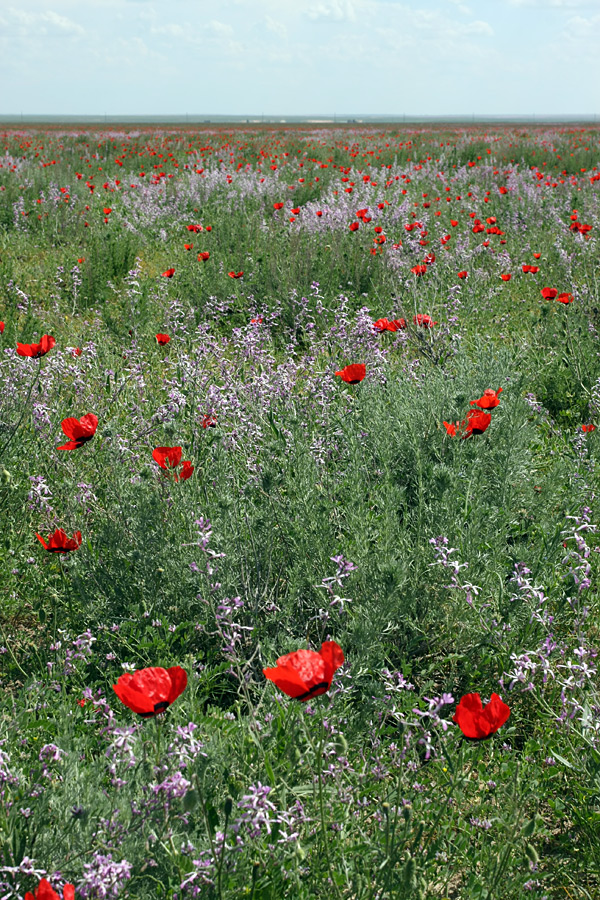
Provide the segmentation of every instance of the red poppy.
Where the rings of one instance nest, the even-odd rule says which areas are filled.
[[[535,253],[534,251],[533,255],[536,260],[540,259],[541,257],[541,253]]]
[[[5,323],[2,321],[0,321],[0,333],[1,335],[4,331],[5,329]]]
[[[397,330],[394,327],[390,328],[390,321],[386,318],[380,318],[373,323],[373,329],[380,333],[387,330],[393,331]]]
[[[280,210],[284,207],[284,203],[280,202],[276,203],[274,203],[273,206],[274,210]]]
[[[190,224],[192,225],[187,225],[186,227],[189,232],[198,233],[202,232],[204,230],[202,225],[200,224]]]
[[[156,335],[156,339],[159,345],[163,346],[164,345],[168,344],[170,341],[170,336],[167,334],[163,333],[159,333],[157,334]]]
[[[334,374],[338,376],[345,382],[349,384],[356,384],[362,381],[366,375],[366,366],[363,364],[350,364]]]
[[[455,437],[457,433],[457,429],[460,429],[460,422],[453,423],[449,423],[444,420],[443,424],[446,429],[448,435],[454,437]]]
[[[556,298],[557,301],[566,304],[573,302],[574,299],[572,293],[564,292],[559,294]]]
[[[406,328],[406,320],[402,318],[401,319],[389,320],[386,318],[382,318],[373,323],[373,327],[377,332],[381,333],[386,330],[394,333],[399,330]]]
[[[28,891],[26,892],[24,900],[61,900],[60,895],[53,890],[47,879],[42,878],[36,890],[35,895]],[[73,884],[66,883],[63,888],[63,900],[75,900],[75,889]]]
[[[238,272],[230,271],[228,274],[229,277],[235,279],[240,278],[244,275],[243,271]]]
[[[596,426],[592,424],[585,424],[581,426],[584,433],[590,433],[596,430]]]
[[[420,327],[430,328],[437,324],[437,322],[434,322],[430,316],[426,314],[418,314],[413,317],[413,323]]]
[[[182,449],[179,445],[178,447],[158,447],[153,450],[152,454],[153,458],[164,471],[166,475],[172,473],[175,481],[190,479],[195,467],[191,465],[191,461],[184,461],[179,469],[182,453]]]
[[[191,244],[184,243],[184,247],[186,251],[193,249],[193,243]]]
[[[316,211],[316,216],[318,217],[322,217],[323,214],[321,210],[317,210],[319,211]]]
[[[489,702],[483,707],[479,693],[470,693],[462,697],[457,707],[453,720],[459,727],[465,737],[473,739],[485,739],[496,733],[499,729],[508,719],[510,715],[510,708],[502,700],[498,694],[493,693]]]
[[[67,443],[56,448],[59,450],[70,450],[79,448],[92,439],[96,432],[98,424],[98,419],[95,414],[90,413],[85,415],[79,420],[73,417],[66,418],[61,423],[61,427],[66,436],[71,439]]]
[[[17,354],[23,357],[39,358],[46,354],[51,349],[54,347],[56,342],[54,337],[49,335],[43,335],[39,343],[35,344],[29,344],[17,343]]]
[[[176,268],[170,268],[165,271],[165,272],[161,273],[162,277],[170,278],[174,275],[175,269]]]
[[[458,226],[459,222],[456,220],[451,220],[451,226],[454,227]]]
[[[506,282],[510,281],[512,276],[511,275],[510,273],[505,273],[507,274],[501,274],[500,276],[502,280]]]
[[[81,356],[82,352],[81,348],[77,347],[75,348],[73,348],[72,353],[73,357],[77,357]]]
[[[78,258],[77,262],[79,263],[77,264],[83,264],[85,261],[85,257],[81,258]]]
[[[466,420],[462,424],[466,426],[463,438],[467,438],[473,435],[481,434],[487,429],[491,422],[491,414],[477,409],[468,411]]]
[[[351,230],[353,232],[357,231],[359,228],[359,223],[357,222],[352,222],[349,226],[349,230]]]
[[[82,536],[80,531],[75,532],[72,538],[68,538],[67,534],[61,529],[57,529],[53,534],[48,537],[46,542],[40,534],[36,533],[37,538],[48,552],[57,553],[65,553],[73,551],[79,548],[82,542]]]
[[[496,391],[488,388],[484,390],[484,394],[479,400],[471,401],[470,404],[472,406],[476,405],[482,409],[492,409],[497,407],[500,402],[498,395],[503,390],[501,387]]]
[[[198,261],[207,261],[210,257],[210,253],[207,251],[203,251],[198,254]]]
[[[425,274],[427,271],[427,265],[416,265],[411,268],[411,272],[417,276],[421,276]]]
[[[547,300],[555,299],[558,294],[558,290],[554,288],[544,287],[541,291],[542,297]]]
[[[216,427],[217,423],[217,419],[214,416],[204,415],[201,423],[203,428],[205,429],[209,427]]]
[[[119,698],[129,709],[145,718],[152,717],[165,711],[171,703],[181,695],[187,685],[187,674],[185,670],[177,665],[168,669],[153,667],[138,670],[133,673],[125,673],[121,675],[113,688]]]
[[[330,688],[334,673],[344,663],[344,655],[340,646],[334,641],[327,641],[322,643],[321,650],[317,652],[305,649],[301,649],[285,655],[277,659],[276,667],[263,669],[264,676],[270,680],[284,693],[293,698],[303,702],[324,693]]]
[[[457,277],[460,279],[466,279],[468,276],[468,272],[465,270],[458,272]]]

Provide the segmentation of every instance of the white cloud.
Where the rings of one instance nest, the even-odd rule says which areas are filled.
[[[186,34],[185,29],[180,25],[171,23],[169,24],[158,26],[152,26],[150,30],[152,34],[169,36],[175,38],[184,38]]]
[[[9,7],[6,12],[8,18],[4,21],[6,27],[10,29],[11,25],[18,28],[28,30],[33,37],[39,34],[46,34],[50,32],[58,32],[75,36],[85,35],[85,30],[80,25],[68,18],[59,14],[52,10],[41,12],[30,12],[20,9]],[[24,34],[23,30],[19,33]]]
[[[72,34],[82,35],[86,32],[80,25],[65,17],[60,15],[53,11],[49,11],[43,14],[43,18],[50,24],[54,26],[61,31]]]
[[[313,21],[339,22],[344,21],[356,21],[355,3],[350,0],[326,0],[310,7],[306,12],[306,16]]]
[[[216,20],[211,20],[208,24],[208,29],[215,35],[219,37],[230,37],[234,34],[233,28],[229,25]]]
[[[271,16],[267,15],[265,17],[265,25],[268,31],[276,35],[282,40],[286,40],[288,35],[287,28],[282,22],[274,20]]]
[[[570,9],[591,6],[599,6],[599,0],[507,0],[509,5],[515,7],[532,7],[545,8]]]
[[[491,25],[487,22],[481,20],[477,20],[461,26],[461,29],[464,34],[493,36],[494,31]]]

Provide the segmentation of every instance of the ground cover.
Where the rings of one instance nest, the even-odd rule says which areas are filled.
[[[94,897],[410,898],[595,898],[600,890],[600,702],[598,676],[598,420],[600,416],[599,131],[591,128],[403,129],[10,131],[0,135],[0,501],[3,529],[0,544],[0,896],[21,898],[46,878],[60,896]]]

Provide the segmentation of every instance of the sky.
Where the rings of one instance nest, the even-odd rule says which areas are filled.
[[[32,0],[0,0],[0,115],[200,116],[223,115],[273,116],[278,115],[325,116],[379,115],[434,116],[600,116],[600,0],[293,0]]]

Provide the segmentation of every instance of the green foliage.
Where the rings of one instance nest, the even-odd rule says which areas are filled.
[[[598,696],[596,673],[598,433],[581,431],[600,414],[597,183],[580,173],[597,165],[597,134],[553,133],[560,163],[537,132],[404,132],[392,128],[385,133],[294,133],[95,135],[69,136],[54,163],[34,156],[37,139],[10,138],[31,178],[0,171],[0,304],[3,392],[0,404],[0,691],[0,892],[33,890],[38,878],[13,870],[28,859],[82,888],[100,856],[131,865],[116,891],[120,897],[351,899],[597,897],[600,882]],[[297,704],[264,679],[281,655],[335,639],[347,657],[327,693]],[[139,719],[111,689],[127,670],[178,665],[186,669],[189,684],[163,716]],[[488,740],[467,740],[452,719],[459,697],[477,691],[485,701],[496,691],[511,708],[510,719]],[[62,420],[91,412],[100,420],[95,436],[76,449],[62,452]],[[466,438],[467,414],[486,389],[501,389],[487,429]],[[39,543],[59,528],[83,538],[77,551],[50,554]],[[56,347],[39,361],[14,355],[15,342],[37,342],[44,333],[56,337]],[[195,472],[160,468],[151,455],[157,447],[179,447]],[[366,364],[365,380],[347,385],[335,373],[358,361]],[[503,235],[472,233],[474,217],[497,217]],[[382,317],[407,319],[405,329],[376,333],[371,323]],[[541,299],[544,284],[575,294],[566,305]],[[589,238],[570,231],[572,206],[593,228]],[[421,278],[410,271],[430,251],[438,257]],[[362,207],[373,220],[349,231]],[[539,254],[540,276],[521,272]],[[540,185],[534,165],[557,181]],[[433,328],[412,320],[430,314]],[[442,423],[458,423],[454,438]]]

